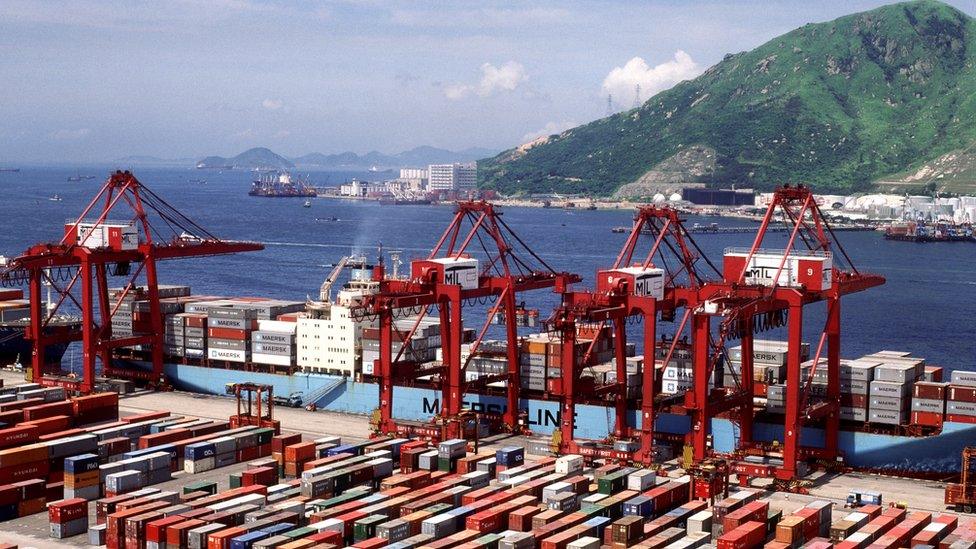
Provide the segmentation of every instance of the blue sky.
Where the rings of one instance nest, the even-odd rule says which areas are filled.
[[[151,155],[169,158],[235,154],[251,146],[266,146],[290,156],[314,152],[369,151],[396,152],[424,144],[453,149],[476,147],[504,148],[605,115],[610,93],[617,109],[633,106],[637,82],[641,84],[641,99],[702,71],[727,53],[750,49],[805,23],[824,21],[885,3],[875,0],[769,1],[530,2],[400,2],[396,1],[270,2],[255,0],[172,0],[163,2],[2,0],[0,8],[0,161],[105,161],[128,155]],[[976,16],[976,0],[955,0],[949,3]]]

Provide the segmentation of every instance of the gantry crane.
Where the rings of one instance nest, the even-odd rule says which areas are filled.
[[[76,221],[66,224],[64,236],[59,242],[34,245],[0,271],[0,280],[9,283],[27,283],[29,287],[31,320],[27,331],[33,347],[31,366],[34,381],[48,385],[59,385],[85,394],[93,390],[96,370],[96,359],[100,359],[106,374],[119,375],[131,374],[156,384],[163,378],[163,356],[164,334],[158,287],[157,261],[171,259],[218,255],[264,249],[259,243],[220,240],[177,210],[141,183],[128,171],[115,171]],[[119,337],[113,336],[111,320],[125,300],[133,295],[140,276],[144,276],[151,326],[151,333]],[[46,376],[44,350],[49,344],[81,341],[83,374],[81,380]],[[152,373],[141,375],[112,369],[112,349],[136,345],[151,345]],[[81,312],[82,324],[81,333],[64,333],[52,337],[45,329],[61,308],[70,302]],[[56,291],[56,302],[43,311],[41,289],[45,281]],[[109,296],[108,276],[123,277],[122,292]],[[165,228],[173,232],[172,238],[164,240],[160,231]]]
[[[711,418],[729,409],[730,391],[718,400],[708,386],[708,376],[724,349],[723,341],[737,335],[742,337],[741,390],[736,392],[747,395],[749,411],[738,418],[741,423],[741,445],[752,444],[752,336],[757,318],[780,319],[788,326],[786,401],[783,436],[783,465],[774,472],[781,481],[795,480],[798,475],[797,462],[807,457],[834,460],[838,457],[840,336],[841,332],[841,297],[884,284],[884,277],[858,271],[835,237],[808,187],[786,185],[775,191],[751,247],[744,249],[727,249],[724,257],[723,280],[705,285],[701,296],[703,305],[695,318],[694,391],[688,395],[694,428],[689,438],[697,461],[707,455],[706,438]],[[810,370],[806,378],[801,378],[801,351],[804,307],[819,302],[826,303],[826,321],[817,343]],[[819,420],[825,422],[825,444],[823,448],[800,447],[803,425]],[[828,380],[826,399],[816,402],[809,397],[811,385],[825,351]],[[783,249],[764,249],[765,237],[778,218],[788,228],[788,241]],[[714,315],[722,318],[717,342],[711,354],[698,341],[712,338],[710,319]]]
[[[562,303],[552,317],[552,331],[559,335],[561,346],[560,428],[555,434],[554,444],[561,452],[581,454],[588,458],[604,458],[650,465],[653,460],[655,402],[659,397],[660,378],[655,375],[657,358],[657,316],[673,320],[677,310],[684,309],[688,312],[699,305],[699,293],[708,280],[720,277],[721,273],[707,258],[686,230],[677,211],[672,208],[647,205],[637,209],[629,236],[612,266],[596,273],[596,291],[565,291]],[[581,358],[576,348],[578,325],[582,322],[612,325],[616,382],[597,387],[590,396],[577,382],[584,369],[591,364],[591,346]],[[574,434],[575,403],[585,396],[610,397],[615,413],[611,439],[637,438],[639,444],[636,452],[592,444],[580,445]],[[640,427],[627,424],[628,404],[626,381],[626,321],[632,317],[642,321],[644,357],[640,403]],[[665,350],[664,365],[669,363],[680,340],[675,336]],[[649,250],[638,252],[643,236],[650,240]],[[677,333],[684,329],[684,320]]]
[[[386,279],[379,267],[380,291],[368,297],[353,314],[359,318],[375,315],[379,319],[380,353],[376,371],[380,386],[379,406],[375,415],[374,428],[379,433],[406,432],[432,438],[457,436],[460,430],[459,419],[465,386],[485,385],[494,381],[506,381],[506,407],[500,420],[508,430],[519,430],[519,357],[516,309],[519,293],[549,288],[561,291],[581,278],[572,274],[555,272],[515,234],[492,204],[484,201],[463,201],[458,204],[452,221],[426,259],[412,261],[410,278],[406,280]],[[393,418],[393,386],[400,383],[413,384],[419,377],[433,375],[433,387],[440,390],[439,428],[411,425]],[[394,317],[417,316],[408,334],[397,333],[398,340],[408,343],[420,327],[424,316],[437,307],[439,314],[443,365],[438,368],[422,368],[414,361],[404,359],[406,343],[393,355]],[[465,385],[463,372],[483,340],[492,321],[500,311],[503,315],[508,345],[506,374],[486,376]],[[483,325],[472,343],[468,359],[462,363],[461,350],[463,332],[462,307],[465,302],[495,300]]]

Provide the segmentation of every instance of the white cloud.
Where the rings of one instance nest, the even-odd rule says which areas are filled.
[[[81,128],[77,129],[60,129],[50,134],[51,139],[62,141],[71,141],[83,139],[91,133],[90,129],[86,128]]]
[[[443,91],[447,99],[456,100],[464,98],[474,93],[481,97],[487,97],[499,92],[505,92],[514,91],[519,85],[527,80],[528,76],[523,65],[514,61],[509,61],[497,67],[490,63],[484,63],[481,67],[482,76],[478,84],[474,85],[459,83],[446,86]]]
[[[283,139],[288,137],[292,134],[291,133],[290,131],[286,129],[282,129],[275,133],[274,136],[277,139]]]
[[[275,111],[281,109],[283,106],[283,102],[279,99],[267,98],[262,101],[262,105],[265,109]]]
[[[640,101],[642,102],[653,95],[682,81],[698,76],[702,71],[698,64],[685,51],[679,50],[674,53],[674,58],[652,67],[641,57],[635,57],[630,60],[622,67],[614,67],[606,77],[602,85],[602,94],[612,94],[616,103],[629,106],[635,98],[636,86],[640,85]]]
[[[578,126],[578,123],[571,121],[558,122],[550,121],[542,128],[536,131],[525,134],[522,138],[522,143],[530,142],[541,137],[562,133],[562,132],[572,128]]]

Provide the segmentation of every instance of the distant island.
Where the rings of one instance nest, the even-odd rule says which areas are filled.
[[[409,150],[394,154],[386,154],[374,151],[362,155],[352,152],[329,154],[315,152],[292,158],[281,155],[265,147],[251,148],[233,157],[209,156],[202,159],[165,159],[152,156],[131,156],[119,159],[117,163],[128,166],[183,166],[204,169],[258,169],[279,170],[302,169],[329,170],[385,170],[406,167],[424,167],[430,164],[462,162],[472,162],[498,153],[498,149],[470,148],[458,151],[452,151],[429,146],[420,146]]]

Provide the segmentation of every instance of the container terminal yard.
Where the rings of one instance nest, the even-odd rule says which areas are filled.
[[[659,205],[638,207],[629,237],[596,275],[596,288],[581,288],[579,274],[554,271],[490,202],[463,202],[428,256],[399,273],[399,257],[369,265],[359,258],[343,259],[322,286],[318,300],[295,304],[266,297],[193,296],[188,287],[160,285],[157,261],[258,250],[261,244],[222,240],[177,211],[128,172],[115,172],[58,243],[37,244],[9,262],[0,274],[4,286],[27,287],[2,310],[25,311],[24,336],[32,351],[26,377],[5,373],[0,404],[0,540],[21,546],[196,547],[723,547],[976,547],[976,527],[969,516],[976,498],[967,446],[976,440],[976,375],[962,370],[947,372],[906,351],[884,350],[857,358],[842,358],[842,297],[884,285],[883,276],[858,270],[805,187],[783,186],[774,194],[751,247],[726,250],[722,258],[706,258],[676,211]],[[45,350],[71,342],[82,346],[82,375],[67,375]],[[826,323],[816,339],[803,341],[803,313],[814,305],[826,308]],[[550,313],[525,308],[526,293],[555,291],[561,304]],[[47,324],[77,313],[77,328],[51,332]],[[332,287],[348,267],[353,275],[332,300]],[[627,324],[640,321],[641,341],[628,342]],[[784,326],[787,341],[762,339],[764,332]],[[764,237],[776,226],[787,226],[785,243]],[[505,339],[489,340],[492,331],[504,330]]]

